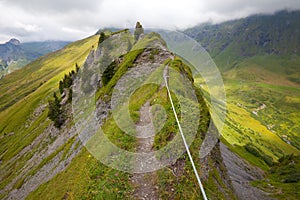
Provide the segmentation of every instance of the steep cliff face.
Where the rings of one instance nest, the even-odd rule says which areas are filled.
[[[255,199],[259,200],[268,199],[274,199],[268,195],[268,193],[253,186],[252,186],[250,182],[256,180],[260,180],[265,177],[265,173],[260,168],[253,166],[246,161],[229,150],[230,149],[221,142],[220,147],[221,154],[225,165],[228,171],[228,174],[232,182],[234,190],[239,200],[240,199]]]
[[[180,86],[172,91],[175,107],[180,119],[186,117],[185,111],[180,113],[186,106],[192,114],[201,112],[201,117],[196,118],[197,126],[188,120],[183,126],[188,138],[189,130],[195,130],[195,136],[191,144],[190,149],[209,199],[235,199],[235,194],[220,153],[218,143],[208,156],[200,160],[199,151],[210,120],[208,109],[198,88],[194,85],[191,70],[181,59],[168,50],[164,41],[155,33],[141,34],[137,42],[128,30],[108,35],[106,40],[99,44],[95,41],[100,37],[96,36],[86,41],[78,42],[86,44],[85,55],[87,59],[83,62],[79,59],[75,62],[69,61],[63,53],[59,55],[66,58],[65,62],[78,63],[82,66],[77,75],[73,77],[73,91],[72,102],[65,100],[70,93],[60,96],[57,90],[57,86],[64,74],[70,72],[71,68],[62,72],[60,76],[49,80],[56,83],[46,97],[36,104],[32,116],[28,120],[27,128],[40,124],[26,135],[32,139],[14,152],[12,157],[8,157],[8,147],[1,150],[1,198],[11,199],[70,199],[74,198],[93,199],[143,198],[148,199],[200,199],[201,195],[191,164],[185,152],[177,158],[177,151],[183,148],[177,125],[168,96],[166,85],[163,78],[167,77],[167,83],[171,86]],[[53,122],[46,118],[48,108],[47,99],[51,98],[53,91],[58,93],[65,120],[60,129],[54,127]],[[87,124],[91,129],[100,127],[109,141],[122,150],[143,154],[150,154],[164,149],[171,148],[149,157],[151,161],[120,157],[107,144],[107,140],[93,132],[84,131]],[[84,118],[85,114],[91,114],[89,109],[84,109],[89,102],[79,98],[81,95],[93,98],[95,122],[95,127]],[[127,97],[128,94],[128,115],[124,112],[114,115],[116,103]],[[194,90],[195,102],[186,97],[192,93],[181,86],[186,82],[190,82],[190,88]],[[97,155],[90,147],[95,143],[100,149]],[[1,142],[12,142],[7,134],[1,138]],[[26,131],[22,131],[11,138],[22,138]],[[45,91],[47,84],[47,80],[37,91]],[[4,126],[1,134],[9,130]],[[18,170],[12,171],[10,166],[14,166]],[[128,117],[132,120],[128,126]],[[69,47],[70,53],[75,51]],[[124,171],[118,169],[122,165]],[[132,131],[133,135],[125,131]],[[122,121],[121,125],[118,120]]]

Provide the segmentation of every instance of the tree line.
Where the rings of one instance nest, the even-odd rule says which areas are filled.
[[[66,104],[67,103],[71,103],[72,101],[72,87],[73,81],[79,70],[79,66],[76,62],[76,68],[67,74],[65,74],[63,79],[59,81],[59,85],[60,99],[55,91],[53,94],[53,98],[48,101],[49,108],[48,115],[49,119],[53,121],[55,127],[60,128],[64,123],[66,119],[64,108],[62,105],[62,102],[61,102],[63,98],[67,98]]]

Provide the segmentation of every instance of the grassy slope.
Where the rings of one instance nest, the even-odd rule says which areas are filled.
[[[269,184],[276,186],[273,190],[266,189],[269,193],[274,193],[275,197],[285,200],[287,194],[290,199],[297,199],[299,195],[296,190],[299,188],[299,183],[282,183],[280,179],[281,173],[274,179],[274,175],[269,173],[270,167],[266,163],[264,158],[269,156],[273,158],[273,162],[277,162],[280,157],[290,154],[300,155],[300,140],[299,136],[300,128],[300,111],[299,103],[300,99],[299,70],[300,62],[299,55],[295,54],[289,55],[276,55],[260,54],[247,58],[237,58],[234,62],[227,59],[232,57],[232,52],[225,51],[216,58],[217,65],[221,67],[226,64],[226,70],[223,74],[226,91],[228,107],[228,116],[222,135],[229,142],[228,146],[234,151],[251,163],[264,169],[267,173],[266,181],[258,181],[255,185],[263,188]],[[244,148],[245,144],[250,144],[260,151],[262,156],[255,156]],[[264,109],[257,111],[257,116],[252,112],[264,104],[266,106]]]
[[[210,53],[214,58],[221,57],[225,61],[233,62],[247,57],[251,57],[258,54],[262,54],[289,55],[299,51],[299,40],[297,36],[299,35],[299,28],[300,10],[296,11],[284,11],[278,12],[272,15],[254,15],[246,18],[230,21],[224,23],[212,25],[213,24],[206,24],[186,30],[185,33],[191,36],[201,43]],[[227,69],[232,66],[225,64],[221,69]]]
[[[43,184],[36,190],[31,193],[27,198],[30,199],[38,199],[41,195],[46,199],[59,199],[64,197],[72,199],[104,199],[131,198],[134,187],[130,184],[130,174],[118,171],[107,167],[95,159],[84,149],[78,157],[71,162],[70,166],[47,183]],[[173,173],[171,168],[167,168],[163,169],[158,172],[160,179],[158,183],[160,188],[160,193],[161,197],[167,198],[171,196],[175,198],[183,198],[194,199],[199,197],[201,193],[197,189],[197,181],[192,173],[192,168],[188,161],[179,180]],[[168,102],[160,97],[167,97],[165,87],[158,91],[158,87],[150,84],[138,90],[134,93],[130,100],[130,111],[131,115],[135,121],[139,119],[139,108],[148,100],[154,103],[154,98],[156,103],[160,103],[171,113],[172,111]],[[102,128],[109,139],[118,146],[129,151],[133,151],[136,145],[136,140],[132,137],[126,134],[118,128],[113,118],[109,117],[104,124]],[[98,92],[97,98],[103,98],[103,94],[110,94],[111,89],[128,68],[132,67],[132,62],[142,51],[134,51],[124,56],[124,60],[118,67],[114,75],[107,85]],[[159,148],[162,145],[166,144],[170,134],[170,130],[174,130],[174,122],[168,122],[164,126],[165,133],[161,132],[156,140],[155,148]],[[213,178],[207,182],[210,197],[215,198],[223,198],[222,194],[218,192],[215,181],[220,179],[218,172],[211,175]],[[197,160],[198,156],[198,148],[202,140],[198,134],[196,141],[193,145],[193,155]],[[138,47],[145,47],[147,43],[152,42],[155,38],[151,37],[147,38],[136,44],[133,48]],[[198,128],[202,133],[206,128],[208,117],[203,117],[201,121],[202,126]],[[201,109],[205,110],[206,106],[202,100]],[[200,169],[199,162],[197,162],[198,169]],[[52,189],[59,187],[58,191]],[[183,68],[177,64],[176,67]],[[207,109],[205,114],[209,115]],[[170,189],[175,187],[175,191]],[[157,140],[163,140],[158,143]],[[184,155],[182,159],[187,158]],[[218,184],[222,184],[221,180]],[[135,98],[136,95],[140,98]]]
[[[121,173],[104,165],[92,156],[89,153],[85,148],[79,155],[74,158],[71,163],[66,170],[58,174],[52,179],[46,183],[41,185],[41,186],[28,195],[27,199],[40,199],[42,195],[43,199],[64,199],[62,198],[71,199],[124,199],[124,197],[129,196],[131,191],[130,185],[128,180],[130,175],[127,173]]]
[[[298,70],[300,63],[299,55],[282,56],[268,55],[258,55],[253,57],[244,59],[242,62],[238,62],[232,69],[224,73],[225,83],[229,106],[229,117],[232,126],[236,126],[240,131],[250,133],[246,129],[251,128],[256,134],[261,132],[279,136],[285,145],[279,145],[273,153],[279,157],[283,156],[283,154],[300,152],[293,150],[300,149],[299,143],[300,139],[297,133],[300,131],[299,122],[300,114],[299,116],[300,86],[296,80],[299,80],[300,75]],[[257,111],[257,116],[252,112],[264,104],[266,107],[261,110]],[[232,143],[240,137],[241,133],[229,139]],[[288,142],[296,148],[290,147],[291,151],[286,151],[288,147],[284,148]],[[222,62],[219,60],[219,66],[222,66]],[[246,115],[249,117],[241,118]],[[248,135],[257,139],[255,136]],[[235,130],[232,134],[236,134]],[[259,128],[260,125],[264,128]],[[264,139],[269,140],[268,137]],[[250,120],[244,120],[248,118]],[[241,127],[238,127],[240,123]]]
[[[287,199],[294,200],[299,199],[300,195],[299,188],[300,190],[300,181],[299,183],[300,175],[300,156],[295,156],[291,155],[282,158],[276,165],[272,167],[268,176],[265,180],[259,180],[252,183],[253,185],[258,187],[267,192],[273,194],[270,196],[280,199]]]
[[[300,186],[299,179],[294,183],[288,183],[282,182],[286,173],[291,176],[297,175],[292,171],[284,171],[285,168],[291,165],[285,162],[282,167],[278,169],[276,174],[272,173],[272,167],[268,166],[261,156],[257,157],[245,149],[244,145],[250,143],[264,154],[273,157],[273,161],[277,166],[278,159],[289,154],[299,155],[299,151],[300,111],[299,105],[300,95],[300,90],[293,87],[262,83],[261,82],[234,80],[225,81],[227,91],[228,105],[228,118],[222,134],[225,139],[229,142],[228,146],[234,151],[251,163],[260,167],[266,171],[267,175],[264,180],[256,181],[254,185],[261,188],[279,199],[298,199],[300,195],[298,191]],[[263,104],[267,107],[259,111],[257,116],[251,112]]]
[[[276,55],[258,55],[235,63],[233,68],[224,73],[227,97],[228,109],[228,118],[223,133],[224,138],[230,143],[236,145],[230,147],[234,151],[253,164],[258,166],[267,171],[267,176],[265,180],[255,182],[254,185],[263,189],[270,193],[275,197],[281,199],[296,199],[300,196],[297,191],[299,187],[299,183],[282,183],[283,176],[281,172],[282,168],[279,169],[277,175],[268,172],[270,168],[262,159],[257,157],[245,150],[244,145],[250,143],[266,155],[273,157],[273,162],[277,162],[278,159],[288,154],[294,154],[299,155],[300,143],[299,133],[300,131],[300,114],[299,100],[300,102],[299,70],[300,60],[298,55],[274,56]],[[258,111],[256,116],[253,112],[263,104],[267,106],[263,109]],[[294,173],[290,170],[288,173]]]
[[[300,88],[300,84],[299,80],[300,74],[299,67],[300,59],[300,55],[297,54],[280,56],[276,55],[260,54],[262,55],[257,55],[250,58],[245,58],[240,62],[236,62],[234,66],[231,70],[224,72],[225,77],[232,79],[236,79],[247,80],[255,82],[262,82],[275,85],[284,85],[293,87]],[[223,66],[225,61],[217,61],[217,64],[221,67]]]
[[[272,157],[274,163],[282,156],[293,153],[297,155],[300,153],[300,139],[299,135],[300,131],[300,109],[299,105],[300,99],[300,68],[299,41],[297,35],[299,35],[299,27],[300,11],[287,12],[286,10],[272,15],[257,15],[238,20],[231,21],[215,25],[207,24],[185,31],[191,36],[201,43],[209,52],[222,72],[226,89],[228,108],[228,117],[222,135],[228,142],[229,147],[251,163],[260,167],[267,172],[271,168],[266,163],[262,157]],[[280,198],[284,198],[286,192],[290,194],[288,198],[295,199],[297,195],[296,191],[299,187],[292,183],[290,184],[281,183],[279,178],[274,179],[272,174],[267,175],[277,187],[278,191],[282,188],[282,195],[276,195]],[[255,156],[243,147],[249,143],[257,149],[263,155]],[[257,111],[257,115],[253,113],[263,104],[267,106],[261,110]]]
[[[43,132],[50,122],[47,118],[47,110],[35,119],[32,114],[37,107],[47,103],[47,99],[54,91],[58,89],[58,83],[66,73],[75,68],[75,63],[81,65],[92,48],[98,41],[98,36],[92,36],[92,37],[73,43],[63,49],[45,56],[31,63],[25,67],[10,74],[0,80],[0,136],[0,156],[2,163],[1,169],[10,165],[9,170],[1,173],[1,188],[5,186],[17,173],[34,152],[28,152],[20,158],[16,162],[8,163],[8,161],[21,151],[25,147],[29,145],[35,138]]]
[[[7,76],[0,81],[0,108],[2,112],[0,114],[1,123],[0,125],[1,135],[14,131],[17,131],[18,127],[21,127],[24,122],[39,102],[46,99],[49,94],[58,88],[58,83],[64,74],[75,68],[75,63],[82,64],[93,45],[95,45],[97,41],[97,36],[95,36],[90,38],[73,43],[63,49],[38,59],[25,67]]]
[[[43,184],[36,190],[31,193],[27,198],[30,199],[39,199],[42,194],[45,199],[58,199],[65,196],[74,199],[114,199],[129,198],[132,192],[132,187],[129,181],[130,174],[113,169],[106,166],[92,156],[84,149],[77,158],[73,160],[68,168],[63,172],[59,174],[47,183]],[[102,127],[103,131],[112,142],[122,148],[132,151],[135,146],[135,141],[133,137],[126,134],[118,128],[113,118],[109,117]],[[132,67],[133,62],[142,51],[134,51],[126,55],[123,62],[118,67],[114,75],[107,85],[97,92],[97,98],[102,98],[105,93],[111,95],[111,87],[113,87],[121,76],[126,72],[129,67]],[[53,190],[53,187],[63,184],[60,190]],[[131,101],[131,106],[136,107],[139,102]],[[66,179],[66,177],[72,177],[74,173],[77,174],[76,179]]]

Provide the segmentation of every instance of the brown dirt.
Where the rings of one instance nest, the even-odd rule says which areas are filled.
[[[137,132],[137,136],[142,136],[146,138],[139,138],[138,141],[137,152],[140,153],[148,153],[152,151],[152,147],[154,142],[154,128],[150,115],[151,106],[150,105],[148,101],[140,110],[140,120],[137,125],[136,132]],[[136,199],[151,200],[159,199],[158,192],[157,180],[157,176],[156,172],[150,172],[148,173],[135,173],[131,179],[132,182],[135,187],[134,194],[133,192],[133,197]],[[136,168],[140,167],[138,163],[135,167]],[[141,127],[147,127],[146,130],[139,127]],[[150,136],[146,137],[145,133],[150,134],[148,135]]]

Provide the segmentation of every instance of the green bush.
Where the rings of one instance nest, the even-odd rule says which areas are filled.
[[[281,182],[286,183],[294,183],[299,182],[300,178],[300,167],[299,169],[300,161],[300,156],[296,156],[292,154],[290,155],[286,155],[280,158],[276,164],[271,168],[270,173],[276,176]]]
[[[285,183],[297,183],[300,179],[300,172],[296,172],[298,173],[292,173],[287,176],[286,177],[283,181]]]
[[[115,61],[111,63],[105,70],[102,75],[102,80],[103,86],[107,85],[110,80],[111,80],[114,75],[115,74],[117,65]]]
[[[99,40],[99,44],[103,42],[106,38],[105,34],[106,33],[102,32],[100,34]]]
[[[273,166],[273,159],[269,156],[265,154],[259,149],[253,145],[249,143],[244,146],[245,150],[257,157],[261,159],[269,166]]]

